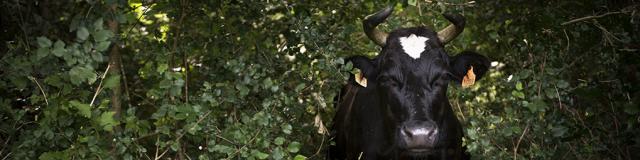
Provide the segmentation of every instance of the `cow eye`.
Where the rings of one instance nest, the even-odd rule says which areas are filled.
[[[445,85],[446,83],[449,79],[449,77],[443,74],[439,74],[434,78],[433,78],[430,85],[434,87]]]
[[[394,78],[392,78],[388,76],[383,76],[379,78],[379,81],[382,82],[383,85],[390,87],[395,87],[399,86],[400,83]]]

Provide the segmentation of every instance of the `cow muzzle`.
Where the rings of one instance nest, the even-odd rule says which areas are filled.
[[[401,128],[400,133],[400,137],[404,144],[403,148],[410,152],[431,152],[436,146],[436,139],[438,134],[438,130],[434,122],[428,121],[410,121],[405,123]]]

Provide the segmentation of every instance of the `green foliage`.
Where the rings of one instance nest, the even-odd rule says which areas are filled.
[[[352,55],[375,56],[379,50],[361,31],[360,18],[390,4],[396,6],[396,13],[382,26],[383,30],[421,25],[440,29],[450,24],[439,15],[446,12],[462,13],[467,19],[467,26],[464,33],[445,47],[451,55],[470,49],[489,56],[496,64],[489,73],[472,88],[464,90],[453,84],[449,90],[450,101],[463,124],[465,133],[464,142],[474,159],[635,159],[639,150],[640,79],[638,49],[638,15],[631,12],[639,7],[631,1],[618,2],[598,1],[587,2],[561,1],[538,2],[532,1],[376,1],[368,0],[356,3],[349,1],[132,1],[78,1],[68,2],[28,0],[0,3],[0,17],[3,21],[0,51],[0,135],[3,144],[0,148],[0,157],[11,159],[222,159],[323,159],[323,149],[329,143],[326,128],[330,124],[334,112],[333,99],[350,73],[359,72],[343,59]],[[620,13],[564,24],[571,20],[591,15],[616,11]]]

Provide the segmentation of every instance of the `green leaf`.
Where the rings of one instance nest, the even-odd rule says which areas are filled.
[[[239,84],[237,84],[236,86],[236,90],[237,89],[239,90],[239,94],[242,98],[243,97],[249,94],[250,90],[247,86]]]
[[[43,37],[37,37],[36,39],[39,46],[42,48],[50,47],[52,44],[51,40],[47,39],[49,38]]]
[[[340,65],[344,64],[344,59],[342,58],[337,58],[335,61],[336,64]]]
[[[202,154],[198,156],[198,160],[209,160],[210,159],[206,154]]]
[[[525,97],[525,94],[524,93],[520,91],[514,91],[516,90],[512,91],[512,95],[515,97],[522,99],[526,98]]]
[[[109,76],[105,79],[104,84],[104,88],[113,88],[118,86],[120,81],[120,76],[118,75],[114,76]]]
[[[548,89],[544,89],[544,90],[546,97],[551,98],[557,98],[558,93],[556,92],[555,88],[546,88]]]
[[[15,85],[17,89],[24,89],[26,87],[28,79],[25,77],[10,77],[10,80],[13,85]]]
[[[115,120],[113,116],[114,116],[115,112],[111,111],[107,112],[102,113],[98,120],[98,122],[102,128],[106,131],[112,131],[114,126],[118,125],[118,122],[116,121]]]
[[[263,85],[265,86],[262,86],[267,88],[273,85],[273,80],[272,82],[271,78],[267,78],[263,80]]]
[[[563,80],[559,80],[557,84],[557,87],[563,89],[567,88],[568,86],[569,88],[569,84],[568,82]]]
[[[42,154],[39,156],[39,160],[59,160],[68,159],[69,157],[70,156],[66,153],[62,151],[52,151],[50,152],[46,152]]]
[[[179,148],[179,143],[171,143],[170,147],[172,151],[177,151]]]
[[[111,41],[101,41],[103,42],[99,42],[95,49],[100,52],[106,51],[109,47],[111,43]]]
[[[166,89],[166,88],[170,88],[172,85],[172,83],[170,79],[164,79],[160,81],[158,85],[159,85],[159,88]]]
[[[62,57],[63,55],[66,51],[64,42],[63,42],[59,40],[55,42],[53,50],[51,52],[57,57]]]
[[[83,25],[81,28],[80,26],[76,34],[78,39],[81,41],[85,41],[88,38],[89,34],[88,30]]]
[[[306,84],[305,83],[302,83],[298,84],[295,88],[295,92],[299,92],[306,87]]]
[[[294,153],[298,152],[301,145],[299,142],[295,142],[295,141],[291,143],[290,143],[287,148],[288,151],[292,153]]]
[[[89,104],[84,104],[78,101],[73,100],[69,102],[71,103],[70,104],[76,108],[77,109],[78,109],[80,115],[85,116],[83,117],[90,118],[91,116],[91,108]]]
[[[104,56],[99,52],[92,52],[94,53],[90,53],[92,59],[97,62],[104,62]]]
[[[93,27],[96,29],[103,29],[103,22],[104,22],[102,18],[98,18],[93,24]]]
[[[223,145],[217,144],[219,145],[215,145],[213,148],[213,151],[221,153],[225,153],[228,154],[234,152],[234,149],[230,147]]]
[[[554,137],[561,137],[565,135],[567,132],[568,130],[569,129],[563,126],[558,126],[551,129],[552,132]]]
[[[353,63],[349,61],[350,62],[345,63],[347,64],[342,67],[343,71],[352,71],[353,69]]]
[[[272,152],[271,155],[274,160],[279,160],[284,158],[284,154],[285,154],[280,147],[275,148]]]
[[[107,40],[113,36],[114,35],[110,32],[112,31],[106,30],[99,30],[101,31],[94,32],[93,35],[95,42],[101,42]]]
[[[417,0],[408,0],[407,3],[408,5],[415,6],[417,5]]]
[[[519,91],[523,89],[523,85],[522,82],[517,82],[516,85],[516,90],[518,90]]]
[[[274,142],[276,145],[280,145],[284,144],[285,139],[282,137],[277,137],[274,141]]]
[[[178,86],[174,86],[170,88],[169,92],[171,96],[178,96],[182,94],[182,87]]]
[[[294,158],[294,160],[305,160],[308,158],[306,156],[300,155],[296,155]]]
[[[72,84],[77,85],[81,84],[83,82],[87,82],[90,84],[92,84],[97,78],[97,76],[91,68],[87,67],[79,66],[74,66],[69,72],[70,79],[72,83]]]
[[[264,159],[268,158],[269,154],[256,150],[253,150],[252,153],[253,156],[259,159]]]
[[[628,103],[624,105],[624,112],[631,115],[634,115],[640,112],[640,107],[638,105],[634,105],[634,103]]]
[[[63,86],[64,84],[61,79],[60,76],[56,75],[52,75],[45,78],[44,82],[49,85],[54,86],[59,88]]]
[[[36,55],[38,59],[43,58],[47,56],[49,54],[50,50],[48,47],[44,47],[42,48],[38,48],[36,51]]]
[[[287,134],[291,134],[292,130],[292,126],[291,125],[287,123],[288,124],[284,124],[281,126],[283,133]]]
[[[91,52],[94,47],[93,43],[89,42],[86,42],[82,44],[82,51],[86,53],[87,53]]]
[[[157,72],[161,74],[161,73],[165,73],[163,72],[167,71],[168,67],[168,64],[164,63],[161,64],[160,63],[156,69]]]

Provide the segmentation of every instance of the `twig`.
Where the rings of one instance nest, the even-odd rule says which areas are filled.
[[[24,21],[24,17],[23,17],[21,8],[20,1],[14,1],[17,3],[14,5],[18,6],[15,8],[18,8],[18,11],[17,11],[19,18],[20,27],[24,37],[24,41],[26,45],[27,50],[31,50],[30,46],[31,46],[29,41],[28,39],[28,35],[26,31],[26,28],[28,27],[22,27],[25,26],[26,22]]]
[[[120,69],[123,85],[124,83],[124,87],[127,100],[127,104],[130,106],[132,106],[131,103],[131,98],[128,85],[127,82],[126,71],[125,73],[123,62],[122,64],[122,59],[120,59]]]
[[[623,41],[615,36],[600,24],[597,20],[593,20],[594,25],[598,28],[603,32],[604,38],[605,41],[602,43],[607,43],[607,41],[609,45],[613,45],[613,41],[610,39],[618,40],[616,41],[621,42]]]
[[[254,135],[250,140],[241,147],[236,150],[236,152],[235,152],[231,155],[226,158],[227,159],[229,159],[236,156],[240,151],[242,148],[246,148],[249,144],[253,143],[253,142],[261,132],[264,128],[265,127],[261,127]]]
[[[13,152],[9,152],[6,156],[4,156],[2,160],[4,160],[8,159],[8,158],[12,153]]]
[[[197,124],[201,123],[212,111],[209,111],[196,122],[196,125],[195,125],[188,130],[191,130],[195,128]],[[156,155],[155,160],[157,160],[164,156],[165,152],[166,154],[170,148],[171,147],[169,147],[163,151],[164,152],[159,155],[157,155],[158,153],[158,147],[156,147]],[[180,139],[186,134],[184,133],[180,133],[174,142],[179,143]],[[159,140],[159,135],[158,138]],[[158,139],[157,141],[159,141]]]
[[[104,73],[101,78],[99,85],[96,89],[96,91],[90,103],[90,107],[94,105],[93,104],[97,96],[102,90],[102,85],[105,78],[108,73],[109,70],[111,65],[107,65],[107,67]]]
[[[457,3],[441,2],[434,2],[436,3],[440,3],[445,5],[454,6],[466,6],[470,7],[475,5],[476,1],[470,1],[468,2],[461,3]],[[427,0],[427,3],[435,3],[431,0]]]
[[[42,87],[39,83],[35,78],[36,77],[30,76],[28,78],[36,83],[39,89],[43,95],[45,100],[45,102],[47,106],[49,105],[48,101],[47,96]]]
[[[628,13],[631,11],[618,11],[616,12],[610,12],[603,14],[599,15],[589,16],[584,17],[575,19],[562,23],[561,25],[566,25],[582,21],[593,19],[600,18],[611,15],[618,14]]]
[[[458,109],[460,114],[463,121],[466,121],[465,115],[464,115],[463,111],[462,111],[458,100],[460,100],[456,98],[456,105]]]
[[[159,160],[163,155],[167,153],[170,148],[169,146],[168,148],[163,151],[163,153],[162,153],[158,156],[156,156],[155,160]],[[157,155],[157,152],[156,153]]]
[[[527,125],[525,129],[519,138],[517,142],[513,152],[514,152],[514,158],[512,159],[516,160],[517,158],[517,151],[520,144],[524,136],[528,131],[530,123],[527,123]]]
[[[158,155],[159,147],[159,138],[160,138],[158,135],[155,145],[156,143],[155,159],[154,157],[155,160],[159,159]]]
[[[562,109],[563,107],[563,106],[559,92],[558,88],[556,87],[558,86],[554,86],[554,87],[556,91],[556,93],[558,97],[559,108]]]
[[[91,5],[86,14],[85,15],[84,19],[87,19],[88,16],[91,12],[94,6],[95,5]]]
[[[567,40],[567,45],[565,51],[565,53],[568,53],[569,52],[570,44],[570,40],[566,31],[566,29],[563,29],[563,31]]]
[[[543,77],[544,75],[545,70],[547,55],[546,57],[546,52],[544,52],[543,59],[543,61],[540,67],[541,68],[540,73],[540,75],[538,76]],[[541,88],[543,83],[542,83],[544,80],[545,79],[541,78],[541,83],[539,83],[538,85],[537,94],[540,98],[541,94]]]
[[[134,139],[133,141],[135,141],[133,142],[139,141],[145,138],[157,135],[161,132],[157,131],[152,133],[146,134],[144,135]]]

